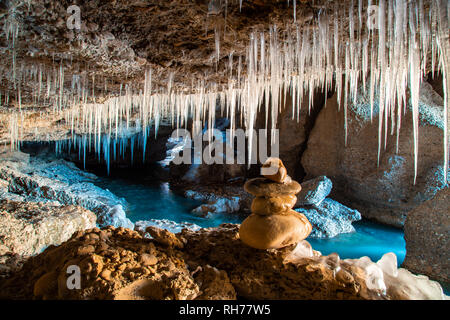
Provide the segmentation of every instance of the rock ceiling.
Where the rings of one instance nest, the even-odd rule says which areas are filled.
[[[169,75],[173,72],[175,84],[189,87],[200,79],[208,83],[220,83],[225,81],[229,64],[229,54],[234,57],[233,62],[237,69],[238,57],[245,58],[245,51],[251,31],[267,31],[271,25],[277,25],[281,31],[293,22],[293,4],[286,1],[253,1],[243,0],[241,9],[239,1],[227,0],[197,0],[153,1],[149,0],[83,1],[11,0],[3,1],[0,13],[0,25],[7,25],[9,16],[19,27],[18,37],[15,42],[17,68],[26,68],[33,64],[57,69],[63,63],[67,79],[73,74],[88,73],[90,80],[94,75],[97,80],[95,84],[98,94],[104,87],[105,78],[109,89],[118,88],[120,83],[142,81],[146,69],[151,68],[153,72],[153,81],[155,85],[167,86]],[[296,7],[297,17],[296,21],[300,26],[307,25],[320,10],[324,10],[320,3],[334,1],[297,1]],[[8,73],[13,62],[10,52],[11,40],[4,31],[0,37],[2,67],[4,73]],[[70,15],[66,10],[73,4],[79,5],[81,17],[81,30],[69,30],[66,23]],[[220,41],[220,60],[217,62],[216,43],[216,34]],[[9,85],[3,79],[2,84],[3,88]],[[26,95],[27,88],[23,88],[22,95]]]

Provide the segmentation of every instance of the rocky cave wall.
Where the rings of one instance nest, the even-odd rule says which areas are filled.
[[[288,7],[285,1],[244,1],[240,11],[238,1],[228,1],[228,6],[213,12],[208,11],[208,1],[124,1],[104,2],[100,1],[76,2],[81,8],[83,21],[81,31],[69,31],[66,26],[67,8],[73,1],[10,1],[2,2],[0,10],[0,22],[5,24],[12,7],[21,30],[16,41],[15,51],[17,68],[27,69],[31,65],[57,73],[60,66],[64,65],[67,81],[76,72],[89,82],[89,91],[96,92],[96,101],[102,102],[107,94],[118,94],[122,82],[140,84],[145,76],[143,70],[152,67],[155,87],[167,87],[170,74],[174,74],[174,85],[182,88],[200,80],[209,83],[224,83],[227,77],[229,53],[233,52],[233,69],[238,70],[238,56],[244,57],[249,33],[255,30],[267,30],[269,25],[278,24],[281,29],[293,20],[292,7]],[[436,112],[442,112],[444,103],[442,75],[430,75],[423,84],[420,94],[420,118],[419,171],[417,185],[412,184],[413,165],[411,116],[408,108],[400,133],[399,150],[396,154],[396,135],[388,136],[386,148],[381,154],[380,167],[376,166],[377,150],[377,115],[372,122],[367,117],[367,97],[360,95],[361,104],[349,105],[348,145],[344,146],[343,111],[337,108],[337,99],[334,91],[314,93],[314,108],[308,113],[307,100],[303,103],[299,122],[291,119],[291,100],[289,96],[279,116],[280,142],[280,155],[293,177],[300,180],[325,175],[333,181],[332,197],[352,208],[358,209],[365,217],[402,228],[411,212],[416,212],[436,195],[448,190],[443,183],[442,151],[442,127],[435,117]],[[36,81],[22,88],[22,140],[27,141],[58,141],[70,137],[70,126],[60,114],[52,111],[51,100],[35,101],[31,94]],[[0,55],[2,79],[0,85],[3,103],[0,109],[0,144],[10,143],[10,116],[19,109],[17,93],[7,75],[12,65],[11,43],[3,32],[0,38],[2,50]],[[249,169],[242,166],[204,166],[196,169],[196,181],[198,190],[209,184],[216,185],[239,178],[232,194],[243,195],[239,190],[244,179],[258,175],[258,169],[255,165]],[[323,9],[322,2],[301,1],[297,5],[299,23],[304,27]],[[416,258],[407,256],[405,264],[413,270],[424,271],[423,253],[416,253]],[[405,226],[410,255],[414,255],[414,233],[408,232],[412,227]],[[411,215],[415,225],[427,225],[430,216]],[[172,131],[171,125],[163,122],[160,131],[162,138]],[[216,34],[220,35],[221,55],[216,63]],[[182,174],[174,168],[171,176],[180,178],[190,167],[181,168]],[[261,111],[255,128],[263,128],[264,116]],[[448,201],[442,200],[441,212],[449,212]],[[129,158],[117,165],[127,166]],[[436,271],[425,271],[437,278]],[[92,153],[89,162],[97,163]],[[162,140],[158,153],[164,149]],[[10,96],[9,103],[5,103],[6,95]]]

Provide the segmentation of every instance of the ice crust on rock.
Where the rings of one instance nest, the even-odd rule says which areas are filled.
[[[326,198],[317,206],[298,208],[295,209],[296,211],[304,214],[312,224],[313,229],[309,237],[316,238],[330,238],[342,233],[349,233],[355,231],[352,222],[361,220],[361,214],[356,210],[351,209],[330,198]]]
[[[297,199],[296,207],[310,205],[314,205],[318,206],[330,193],[332,189],[332,181],[325,176],[320,176],[315,178],[301,183],[302,190],[297,194]]]

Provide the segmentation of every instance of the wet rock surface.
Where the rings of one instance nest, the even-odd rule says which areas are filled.
[[[404,228],[405,232],[406,250],[406,255],[403,266],[411,271],[427,275],[431,278],[448,283],[450,283],[450,254],[448,249],[450,245],[450,188],[446,188],[438,192],[434,198],[427,201],[408,213]]]
[[[96,223],[96,217],[94,213],[79,206],[64,206],[41,203],[25,202],[19,202],[7,200],[0,200],[0,277],[5,275],[14,270],[28,257],[39,253],[50,245],[57,245],[69,239],[73,233],[79,231],[95,227]]]
[[[96,176],[85,172],[79,169],[72,163],[59,159],[47,159],[33,158],[28,161],[12,161],[7,159],[0,162],[0,196],[4,199],[16,200],[34,202],[40,202],[64,205],[78,205],[94,212],[97,216],[97,223],[101,226],[112,225],[117,227],[121,226],[133,228],[133,224],[126,216],[124,209],[125,204],[124,200],[120,199],[110,192],[102,189],[96,186],[92,183]]]
[[[74,232],[95,227],[96,216],[92,212],[77,206],[60,206],[42,203],[22,202],[18,202],[6,200],[0,200],[0,237],[1,241],[0,252],[0,256],[9,252],[18,253],[24,255],[30,255],[37,254],[50,245],[58,244],[67,240]]]
[[[433,299],[443,298],[442,289],[437,283],[413,275],[404,269],[397,269],[393,260],[387,259],[376,264],[368,260],[340,260],[337,255],[321,256],[319,252],[312,250],[305,241],[296,247],[291,246],[276,250],[256,250],[244,244],[238,237],[238,225],[224,224],[219,227],[194,231],[186,230],[176,235],[163,232],[158,235],[158,240],[145,238],[137,232],[122,228],[107,227],[102,229],[95,228],[74,234],[71,239],[57,247],[51,246],[42,253],[29,259],[20,270],[4,281],[0,282],[0,298],[33,299],[231,299],[237,298],[258,299]],[[81,289],[67,290],[67,268],[71,265],[80,266]],[[379,284],[381,279],[367,273],[374,268],[384,276],[384,286],[373,286],[372,282]],[[183,245],[182,249],[172,241],[175,237]]]
[[[332,189],[332,181],[325,176],[320,176],[313,179],[302,182],[301,187],[302,185],[302,189],[297,195],[297,201],[295,207],[310,205],[320,205],[323,200],[329,195]]]
[[[330,198],[325,198],[319,205],[315,206],[294,209],[298,212],[304,214],[313,226],[310,237],[315,238],[331,238],[337,236],[338,234],[345,233],[355,232],[355,228],[353,227],[352,222],[361,220],[361,214],[356,210],[351,209]]]

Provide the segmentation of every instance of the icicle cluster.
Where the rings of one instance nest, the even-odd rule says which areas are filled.
[[[335,0],[332,10],[321,10],[309,25],[290,25],[281,33],[275,25],[267,32],[253,32],[250,36],[245,57],[238,56],[238,67],[233,70],[234,57],[230,53],[228,57],[229,80],[226,86],[201,82],[192,87],[189,94],[176,90],[174,84],[174,74],[169,74],[167,88],[153,88],[151,69],[146,72],[144,84],[140,88],[125,84],[118,97],[112,97],[101,104],[87,102],[95,101],[93,78],[90,92],[88,75],[72,75],[70,89],[67,84],[63,63],[51,70],[43,70],[40,66],[14,73],[3,72],[3,76],[16,83],[16,97],[20,106],[21,84],[29,79],[37,80],[38,85],[32,93],[36,103],[52,103],[56,112],[63,112],[74,133],[81,133],[93,140],[97,151],[107,153],[111,151],[110,143],[115,146],[123,128],[128,128],[132,119],[137,119],[141,127],[144,145],[151,126],[157,132],[161,120],[166,119],[176,128],[186,126],[189,119],[213,127],[217,107],[230,119],[232,131],[237,127],[236,120],[248,130],[250,142],[258,111],[264,107],[266,128],[276,129],[278,115],[289,91],[292,97],[293,116],[298,120],[303,99],[308,99],[310,109],[312,105],[313,93],[317,90],[329,90],[334,83],[339,98],[339,108],[343,108],[345,116],[345,141],[347,141],[347,111],[349,103],[356,103],[359,87],[369,91],[372,120],[374,109],[374,103],[378,104],[379,156],[386,143],[388,133],[397,135],[397,145],[402,116],[406,111],[408,87],[413,114],[415,175],[414,184],[417,175],[419,135],[419,88],[424,75],[429,72],[441,71],[444,76],[444,155],[444,177],[447,177],[449,155],[448,151],[449,57],[449,2],[444,0],[425,1],[379,0],[375,11],[372,1],[352,0],[350,6],[341,6]],[[221,62],[219,33],[216,31],[215,44],[217,63]],[[11,131],[11,142],[18,138],[12,126]],[[297,8],[294,0],[293,6],[295,18]],[[103,95],[107,94],[107,80],[105,84]],[[195,126],[193,134],[203,129]],[[9,91],[4,93],[4,100],[9,95]]]

